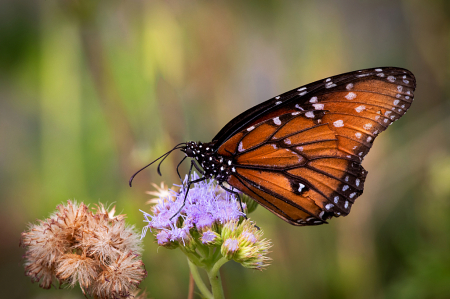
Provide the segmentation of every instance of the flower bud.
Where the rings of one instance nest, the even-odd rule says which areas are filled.
[[[239,248],[239,243],[237,239],[233,238],[229,238],[224,241],[221,247],[221,254],[228,259],[232,259]]]
[[[208,245],[208,246],[221,245],[223,241],[220,235],[216,232],[209,230],[205,232],[202,235],[200,239],[202,243]]]
[[[236,221],[229,221],[231,222],[226,222],[223,226],[221,234],[222,239],[224,239],[224,240],[237,235],[238,222]]]

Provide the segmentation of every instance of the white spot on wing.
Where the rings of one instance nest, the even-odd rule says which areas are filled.
[[[291,144],[291,140],[288,138],[287,137],[284,141],[284,143],[289,144],[287,145]]]
[[[336,86],[337,85],[332,82],[329,82],[325,84],[326,89],[327,88],[331,88]]]
[[[387,79],[388,81],[393,82],[397,79],[393,76],[388,76]]]
[[[370,130],[368,129],[372,128],[372,124],[370,123],[365,124],[363,127],[365,130]]]
[[[328,210],[329,210],[335,205],[331,204],[328,204],[324,207]]]
[[[354,85],[351,83],[350,83],[346,85],[346,89],[348,90],[352,89]]]
[[[302,192],[302,191],[305,186],[306,185],[304,185],[301,183],[299,183],[299,187],[298,191],[301,192]]]
[[[399,92],[402,92],[403,88],[403,86],[399,85],[398,84],[397,89]]]
[[[367,108],[363,105],[361,105],[355,108],[355,110],[359,113],[366,109]]]
[[[318,98],[314,96],[314,97],[311,98],[309,102],[312,103],[317,103],[318,102]]]
[[[308,118],[314,118],[314,113],[311,111],[309,111],[305,113],[305,116]]]
[[[359,186],[360,182],[360,179],[357,178],[355,181],[356,186]]]
[[[380,68],[375,69],[376,72],[381,72],[383,70]]]
[[[301,110],[304,111],[304,109],[303,108],[298,105],[300,104],[296,104],[295,106],[296,108]]]
[[[355,135],[357,138],[361,138],[362,134],[360,132],[356,132]]]
[[[334,198],[334,203],[338,203],[339,199],[338,195],[337,197],[336,195]]]
[[[301,91],[306,90],[306,87],[301,87],[303,88],[300,88],[296,91]]]
[[[314,108],[317,110],[323,110],[324,108],[324,104],[313,104]]]
[[[278,101],[274,104],[277,105],[278,105],[282,103],[282,101]]]
[[[246,150],[243,148],[243,145],[242,140],[239,144],[238,149],[239,152],[242,152]]]
[[[348,185],[344,185],[342,188],[342,191],[346,191],[349,187]]]
[[[336,127],[343,127],[344,125],[343,120],[338,120],[336,121],[332,124]]]
[[[281,125],[281,121],[280,121],[279,117],[274,117],[276,118],[273,118],[274,123],[277,125]]]
[[[303,151],[303,147],[302,146],[298,146],[300,147],[297,147],[298,152],[299,151]]]
[[[276,96],[275,99],[278,99],[276,100],[280,99],[280,96]]]
[[[352,92],[350,92],[344,97],[349,100],[354,100],[352,99],[356,98],[356,94]]]
[[[393,104],[396,105],[401,101],[398,100],[394,100]]]
[[[249,132],[253,130],[254,129],[256,128],[254,126],[250,126],[252,127],[247,128],[247,132],[248,130]]]

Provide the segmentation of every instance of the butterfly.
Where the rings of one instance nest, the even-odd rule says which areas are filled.
[[[187,183],[188,187],[195,182],[213,178],[225,189],[236,194],[236,189],[244,193],[273,213],[290,224],[298,226],[318,225],[326,223],[329,218],[348,215],[355,200],[362,194],[367,174],[361,163],[369,151],[376,137],[395,121],[405,114],[412,103],[416,84],[414,75],[409,70],[393,67],[381,67],[350,72],[320,80],[284,93],[251,108],[237,116],[224,126],[210,142],[189,142],[181,143],[146,167],[162,158],[158,167],[159,175],[161,162],[174,150],[178,149],[186,154],[177,169],[186,158],[192,158],[189,175],[194,167],[203,177]]]

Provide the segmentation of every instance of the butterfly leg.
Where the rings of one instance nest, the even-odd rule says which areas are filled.
[[[191,162],[196,169],[200,174],[204,175],[204,171],[197,165],[197,161],[193,160]]]
[[[198,170],[202,172],[203,175],[203,171],[199,170],[198,166],[197,166],[193,160],[191,162],[191,166],[188,174],[188,178],[186,194],[185,195],[182,206],[180,208],[170,219],[170,220],[181,212],[182,209],[185,205],[186,201],[190,188],[190,187],[192,184],[200,182],[206,180],[206,177],[202,177],[193,181],[190,181],[191,174],[194,167]],[[184,186],[183,184],[183,188],[184,190]]]
[[[245,219],[249,219],[248,218],[245,213],[243,209],[242,203],[239,193],[230,189],[226,187],[221,183],[219,183],[219,187],[220,186],[225,190],[236,195],[239,201],[240,206],[241,210],[244,215],[243,215]],[[254,225],[259,231],[261,229],[258,226]]]
[[[179,163],[177,166],[176,170],[182,184],[183,182],[183,181],[180,174],[179,169],[180,166],[184,161],[187,157],[186,155]]]
[[[237,196],[240,206],[240,208],[243,214],[244,214],[244,218],[247,219],[247,217],[245,213],[243,208],[241,199],[239,193],[228,188],[224,186],[222,182],[218,184],[220,185],[218,186],[220,186],[225,190],[235,195],[236,196]]]

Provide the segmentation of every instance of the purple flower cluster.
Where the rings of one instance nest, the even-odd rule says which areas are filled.
[[[212,180],[197,183],[190,189],[184,207],[183,204],[187,190],[181,186],[176,186],[181,188],[179,192],[173,190],[169,190],[169,195],[159,198],[157,203],[152,210],[152,215],[143,211],[145,220],[149,224],[144,227],[142,237],[145,236],[146,231],[155,229],[157,233],[156,238],[159,245],[166,246],[173,242],[180,242],[184,244],[191,238],[190,229],[195,229],[200,232],[204,232],[216,225],[222,225],[228,222],[239,220],[244,214],[240,209],[239,203],[234,195],[224,190]],[[199,178],[197,174],[192,174],[191,181]],[[206,235],[204,242],[209,241]],[[186,186],[187,176],[184,183]],[[214,239],[211,234],[210,238]]]

